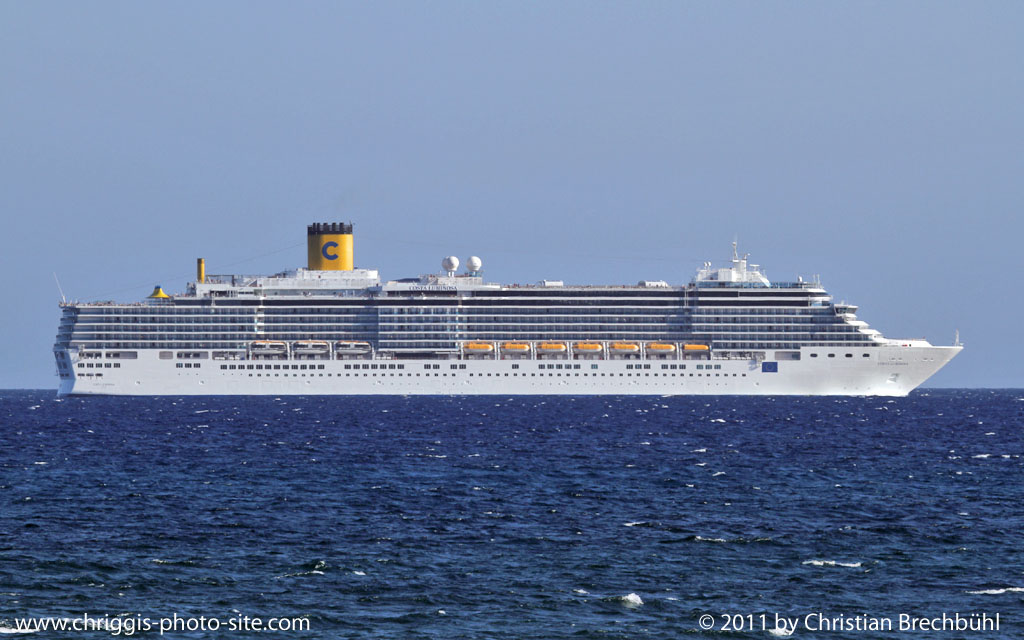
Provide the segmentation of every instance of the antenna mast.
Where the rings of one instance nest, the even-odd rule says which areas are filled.
[[[66,303],[66,298],[59,282],[56,272],[53,272],[54,280],[55,278],[56,285],[60,294],[62,303]]]

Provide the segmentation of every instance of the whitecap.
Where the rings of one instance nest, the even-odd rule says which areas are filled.
[[[703,453],[707,452],[707,449],[706,448],[702,448],[700,449],[696,449],[692,450],[692,452],[699,453]]]
[[[649,524],[645,521],[629,521],[631,522],[627,522],[622,526],[631,527]]]
[[[623,605],[629,608],[635,608],[643,605],[644,603],[640,596],[635,593],[631,593],[626,595],[619,598]]]
[[[979,459],[983,459],[991,457],[991,454],[978,454],[971,457],[974,458]]]
[[[589,595],[589,593],[586,589],[576,588],[578,589],[573,589],[573,592],[582,595]]]
[[[49,462],[41,461],[37,461],[32,464],[37,465],[47,465],[48,463]]]
[[[725,472],[724,472],[719,471],[712,474],[712,477],[720,476],[721,475],[725,475]]]
[[[773,636],[787,637],[793,634],[794,629],[775,627],[776,628],[769,629],[768,633]]]
[[[4,626],[0,626],[0,634],[22,634],[35,633],[39,630],[23,630]]]
[[[838,567],[856,568],[862,566],[862,562],[847,563],[829,560],[821,560],[813,559],[802,562],[803,565]]]
[[[352,573],[355,575],[360,576],[364,576],[367,574],[363,571],[359,570],[355,570]]]
[[[698,535],[693,538],[697,541],[704,541],[709,542],[724,543],[728,540],[721,538],[708,538]]]
[[[715,423],[725,423],[726,421],[725,419],[717,418],[715,419],[711,419],[710,422]]]
[[[1024,587],[1004,587],[1006,588],[965,591],[969,594],[984,595],[997,595],[1009,592],[1024,592]]]

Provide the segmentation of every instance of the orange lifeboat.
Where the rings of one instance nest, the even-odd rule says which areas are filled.
[[[709,346],[701,344],[684,344],[683,347],[684,351],[709,351]]]
[[[669,343],[661,343],[653,342],[646,345],[648,353],[659,355],[666,355],[676,352],[676,345]]]
[[[464,351],[471,353],[488,353],[493,352],[494,348],[493,344],[478,342],[472,342],[464,344]]]
[[[528,343],[506,342],[501,345],[501,350],[506,353],[515,354],[524,354],[530,352],[530,346]]]
[[[589,342],[578,342],[573,345],[573,350],[578,354],[600,354],[603,350],[603,346],[601,343]]]
[[[566,352],[567,348],[564,343],[544,342],[537,345],[536,349],[539,354],[561,354]]]
[[[640,348],[636,343],[620,342],[615,342],[610,345],[610,352],[616,354],[635,354],[639,352]]]

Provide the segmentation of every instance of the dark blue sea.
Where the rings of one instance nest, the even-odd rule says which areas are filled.
[[[491,397],[487,398],[56,398],[53,392],[0,392],[0,632],[13,633],[22,618],[76,621],[85,615],[118,621],[106,631],[87,634],[40,632],[31,637],[159,637],[158,621],[192,618],[162,637],[187,638],[263,637],[425,639],[598,638],[767,638],[787,635],[774,616],[797,620],[794,638],[1022,638],[1024,629],[1024,390],[930,390],[902,398]],[[886,619],[898,624],[900,614],[935,622],[944,614],[977,621],[999,614],[999,629],[945,632],[856,630],[842,626]],[[309,629],[260,633],[244,625],[274,618]],[[839,630],[823,631],[817,615],[839,622]]]

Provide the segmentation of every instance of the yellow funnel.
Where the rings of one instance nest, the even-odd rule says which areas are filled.
[[[309,270],[338,270],[345,271],[354,269],[354,255],[352,225],[344,223],[315,223],[308,226],[307,231],[307,264]]]
[[[156,285],[152,293],[147,298],[167,299],[171,297],[163,291],[160,285]]]

